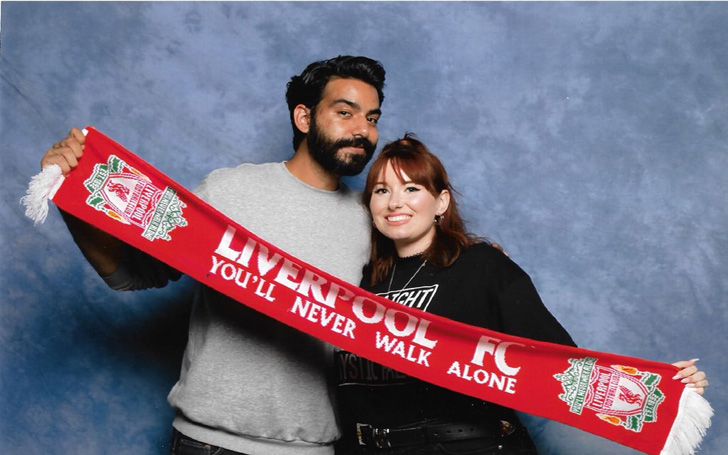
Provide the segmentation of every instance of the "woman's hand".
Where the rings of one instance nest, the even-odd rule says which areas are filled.
[[[686,361],[679,361],[671,364],[681,369],[672,379],[679,380],[687,385],[686,387],[696,388],[697,393],[703,395],[705,387],[709,385],[705,372],[699,370],[695,364],[698,359],[693,359]]]

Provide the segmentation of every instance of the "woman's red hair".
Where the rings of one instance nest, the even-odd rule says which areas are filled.
[[[459,213],[453,187],[450,183],[446,170],[440,160],[428,150],[426,146],[411,133],[407,133],[404,137],[387,144],[372,164],[368,174],[362,198],[364,204],[368,211],[371,198],[376,183],[381,180],[388,163],[391,163],[395,173],[404,183],[403,173],[407,175],[411,181],[424,187],[436,198],[446,189],[450,194],[450,204],[437,224],[435,237],[431,245],[423,253],[423,258],[430,264],[441,267],[447,267],[453,264],[460,254],[471,245],[484,240],[467,232],[463,221]],[[371,271],[370,285],[374,285],[382,281],[390,274],[397,254],[393,241],[374,228],[371,235],[370,263]]]

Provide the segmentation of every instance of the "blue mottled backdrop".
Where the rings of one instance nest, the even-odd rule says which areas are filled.
[[[470,228],[501,243],[532,276],[546,303],[582,346],[663,361],[697,357],[713,383],[706,393],[717,413],[701,454],[722,454],[728,445],[726,366],[728,307],[728,3],[352,3],[70,3],[4,2],[2,8],[0,61],[2,201],[0,208],[2,268],[0,306],[0,453],[164,454],[173,417],[165,396],[177,378],[185,338],[191,283],[184,280],[163,290],[119,294],[106,289],[75,247],[55,208],[45,225],[34,228],[18,203],[45,150],[73,125],[93,124],[186,186],[193,187],[212,169],[244,162],[283,160],[291,155],[291,134],[284,98],[285,82],[312,60],[343,54],[364,54],[382,61],[389,74],[380,135],[385,142],[413,130],[443,158],[461,194]],[[560,424],[526,417],[543,454],[630,454],[634,451]]]

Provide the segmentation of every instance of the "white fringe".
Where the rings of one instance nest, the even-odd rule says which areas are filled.
[[[25,215],[29,218],[34,221],[34,226],[44,222],[47,216],[49,210],[48,205],[48,199],[52,199],[56,192],[66,178],[62,174],[61,168],[54,164],[44,167],[40,173],[32,177],[26,195],[19,200],[26,208]]]
[[[699,446],[702,440],[711,424],[711,419],[714,412],[708,401],[699,394],[693,388],[686,387],[681,397],[677,416],[663,449],[660,455],[692,455]]]

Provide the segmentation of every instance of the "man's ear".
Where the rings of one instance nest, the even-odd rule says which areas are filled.
[[[299,104],[294,108],[293,117],[294,122],[297,128],[304,134],[308,134],[310,127],[310,121],[311,109],[302,104]]]

